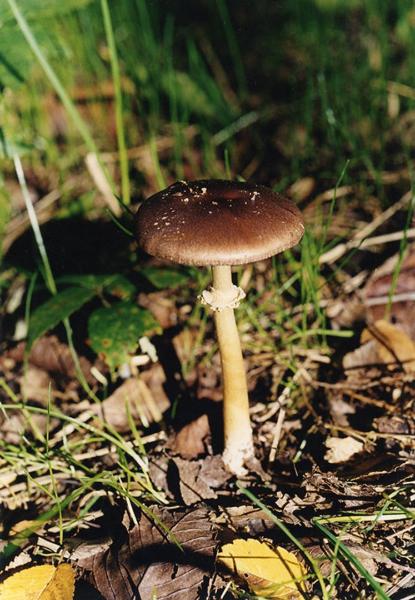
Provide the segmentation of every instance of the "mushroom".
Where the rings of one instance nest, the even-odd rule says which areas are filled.
[[[213,286],[201,293],[201,300],[213,309],[221,360],[223,381],[224,445],[223,460],[228,469],[236,475],[242,475],[249,464],[254,458],[254,451],[246,377],[239,336],[233,312],[245,295],[243,290],[232,283],[231,267],[265,259],[294,246],[302,237],[304,229],[301,213],[292,201],[263,186],[250,183],[219,180],[201,180],[189,182],[180,181],[153,195],[142,203],[136,215],[136,237],[139,244],[148,254],[182,264],[212,267]]]

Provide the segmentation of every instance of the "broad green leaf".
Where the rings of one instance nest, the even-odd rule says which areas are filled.
[[[113,280],[114,275],[104,275],[82,274],[72,274],[70,275],[64,275],[58,278],[57,281],[58,284],[71,284],[92,290],[99,291],[109,282]]]
[[[136,292],[136,287],[126,278],[120,275],[116,275],[105,287],[108,292],[114,296],[124,300],[132,299]]]
[[[34,341],[46,332],[52,329],[56,326],[63,320],[79,309],[95,295],[95,290],[86,288],[76,287],[72,287],[58,293],[43,304],[34,310],[30,316],[29,323],[28,346],[30,348]]]
[[[136,288],[128,279],[121,275],[115,274],[104,275],[82,274],[78,275],[66,275],[59,278],[57,283],[72,284],[92,290],[98,293],[104,289],[113,295],[122,299],[130,299],[136,293]]]
[[[188,273],[182,270],[174,269],[151,267],[146,267],[139,272],[147,279],[148,279],[153,286],[159,289],[173,289],[179,286],[187,283],[190,277]]]
[[[160,326],[149,311],[141,308],[130,302],[124,301],[109,307],[101,308],[95,311],[90,317],[88,327],[90,343],[94,351],[105,359],[112,372],[122,364],[128,361],[131,354],[135,351],[140,337],[162,332]]]

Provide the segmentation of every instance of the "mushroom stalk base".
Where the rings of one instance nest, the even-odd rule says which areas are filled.
[[[223,377],[224,447],[223,459],[228,469],[236,475],[242,475],[246,472],[243,465],[254,458],[254,450],[249,413],[249,404],[245,370],[238,331],[233,308],[225,308],[214,313],[214,317],[218,340],[221,359]],[[225,293],[233,287],[230,266],[216,266],[212,268],[214,289]]]

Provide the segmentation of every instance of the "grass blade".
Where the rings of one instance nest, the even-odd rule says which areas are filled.
[[[7,0],[20,29],[30,47],[43,69],[46,75],[79,132],[85,144],[90,152],[96,155],[102,170],[111,188],[114,193],[114,184],[105,166],[99,157],[99,152],[86,124],[80,115],[75,105],[51,66],[33,34],[31,28],[17,5],[16,0]]]
[[[381,586],[367,570],[353,553],[327,528],[320,522],[319,517],[311,520],[321,532],[334,544],[336,549],[346,558],[367,581],[381,600],[390,600],[390,598]]]
[[[43,264],[46,284],[49,290],[52,294],[56,294],[57,290],[50,264],[37,218],[30,196],[27,186],[21,161],[19,156],[16,153],[13,157],[17,177],[21,189],[29,219],[34,235],[41,259]]]
[[[264,504],[250,491],[238,484],[239,489],[257,506],[263,510],[267,515],[303,554],[307,559],[311,565],[318,580],[322,591],[322,598],[325,600],[329,600],[329,598],[323,576],[315,560],[303,545],[291,532],[278,517],[276,517],[268,507]]]
[[[113,30],[111,16],[108,4],[108,0],[101,0],[101,8],[103,16],[105,30],[110,56],[112,75],[115,92],[115,109],[117,138],[121,173],[121,186],[123,203],[127,206],[130,202],[130,187],[127,150],[125,136],[125,132],[123,120],[123,110],[120,71]]]
[[[27,186],[22,165],[19,156],[15,153],[14,158],[15,168],[18,180],[25,202],[31,226],[34,233],[35,239],[41,258],[45,275],[46,286],[54,297],[58,291],[44,243],[36,213],[33,206]],[[68,342],[78,379],[82,387],[88,396],[96,402],[100,402],[88,384],[81,368],[79,358],[73,343],[73,339],[72,330],[69,319],[65,318],[63,320]],[[26,321],[29,326],[30,319],[26,313]],[[27,359],[25,361],[27,365]]]

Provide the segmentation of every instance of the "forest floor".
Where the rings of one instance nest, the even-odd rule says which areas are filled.
[[[306,25],[296,10],[284,7],[285,28],[278,48],[254,79],[252,74],[264,53],[264,40],[255,39],[256,58],[244,56],[245,14],[230,14],[243,31],[239,43],[248,74],[244,102],[238,56],[230,43],[233,74],[228,77],[203,34],[197,40],[213,74],[208,83],[200,65],[192,85],[206,83],[206,97],[197,96],[199,110],[215,82],[234,113],[223,115],[221,102],[180,124],[164,116],[154,130],[130,129],[128,157],[132,202],[127,208],[113,196],[106,177],[121,182],[123,166],[116,152],[101,152],[101,163],[82,137],[74,142],[58,93],[40,90],[42,119],[38,126],[55,132],[47,151],[34,148],[4,157],[4,189],[7,194],[7,219],[0,218],[2,241],[0,339],[0,564],[2,582],[39,564],[55,566],[39,589],[60,586],[70,599],[75,576],[75,599],[201,600],[207,598],[378,598],[400,600],[415,598],[414,574],[415,482],[415,257],[413,207],[413,132],[415,92],[410,79],[410,48],[405,25],[409,15],[401,2],[394,16],[359,7],[326,10],[319,2]],[[208,269],[184,268],[143,255],[131,236],[134,212],[145,197],[177,179],[199,179],[203,177],[240,178],[270,185],[296,202],[305,217],[306,232],[301,245],[275,258],[235,269],[235,279],[247,294],[236,313],[246,365],[257,466],[238,479],[223,464],[222,394],[220,361],[211,313],[197,299],[210,280]],[[117,84],[109,89],[77,85],[70,92],[77,115],[98,132],[103,115],[108,115],[105,147],[116,147]],[[20,103],[10,118],[9,131],[17,129],[34,107],[11,87],[4,106]],[[141,123],[142,108],[130,103],[127,121]],[[160,104],[176,97],[171,88],[163,87]],[[270,81],[274,61],[281,53],[277,82]],[[349,74],[356,85],[346,100],[342,92],[350,85]],[[120,60],[128,73],[128,58],[120,49]],[[127,75],[122,92],[131,100]],[[358,96],[366,84],[370,100]],[[338,42],[332,54],[321,49]],[[0,582],[0,598],[10,597]],[[352,31],[350,55],[344,54]],[[259,13],[252,16],[266,29]]]

